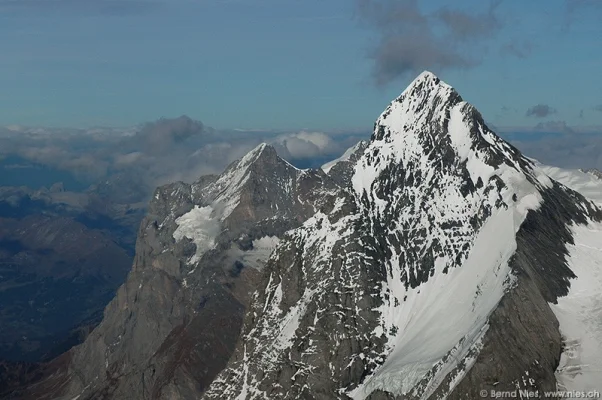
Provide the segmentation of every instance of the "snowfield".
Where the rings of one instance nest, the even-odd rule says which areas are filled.
[[[266,236],[252,241],[253,247],[251,250],[244,251],[234,244],[230,250],[230,255],[236,260],[240,261],[246,266],[258,269],[262,269],[273,251],[277,246],[280,240],[275,236]]]
[[[568,245],[569,250],[568,265],[577,277],[570,281],[570,290],[567,296],[559,298],[557,304],[549,304],[560,323],[560,329],[565,345],[557,371],[558,389],[570,391],[590,391],[602,389],[602,359],[601,355],[602,343],[602,223],[592,223],[587,226],[577,226],[572,228],[575,245]]]

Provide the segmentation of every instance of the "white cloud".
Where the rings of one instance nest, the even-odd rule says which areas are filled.
[[[279,135],[274,139],[274,143],[282,146],[287,151],[291,158],[295,159],[308,158],[331,154],[340,151],[340,145],[329,136],[327,134],[320,132],[312,132],[300,131],[302,132]]]

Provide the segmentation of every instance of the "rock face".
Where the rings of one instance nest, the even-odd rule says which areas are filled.
[[[74,349],[60,361],[68,367],[30,388],[23,396],[41,399],[77,399],[188,399],[198,397],[223,367],[233,352],[240,330],[245,309],[264,263],[284,232],[297,227],[319,209],[333,206],[338,185],[323,172],[299,170],[278,157],[272,147],[261,145],[233,164],[220,176],[205,176],[191,185],[178,182],[159,188],[150,203],[149,213],[140,226],[133,269],[114,300],[106,308],[103,322],[94,330],[83,344]]]
[[[602,214],[598,206],[580,194],[549,178],[537,165],[488,129],[478,111],[463,100],[456,91],[431,73],[423,73],[378,118],[372,138],[354,162],[350,179],[340,179],[342,187],[333,206],[319,211],[298,228],[286,234],[270,258],[246,316],[241,338],[232,359],[205,393],[203,399],[345,399],[480,398],[481,390],[555,390],[563,344],[553,304],[569,293],[571,280],[576,278],[570,263],[575,228],[600,221]]]

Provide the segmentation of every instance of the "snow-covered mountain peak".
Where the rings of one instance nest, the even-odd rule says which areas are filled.
[[[331,397],[364,400],[381,391],[413,398],[427,398],[437,391],[448,394],[469,369],[489,327],[488,319],[501,299],[518,282],[510,264],[518,245],[516,236],[528,213],[542,207],[546,191],[555,184],[531,161],[488,129],[479,113],[451,87],[426,71],[389,105],[376,122],[371,141],[348,153],[349,161],[340,160],[325,170],[344,188],[333,210],[320,211],[284,238],[272,257],[269,282],[258,293],[255,302],[258,323],[248,327],[239,357],[208,392],[208,398],[267,398],[266,384],[288,359],[296,361],[294,383],[280,381],[283,394],[272,398],[303,397],[308,386],[303,375],[317,367],[339,395]],[[348,347],[358,347],[355,355],[333,352],[328,356],[338,367],[313,358],[316,353]],[[345,334],[324,337],[332,325],[323,315],[339,315]],[[248,366],[250,356],[256,361],[257,372]],[[307,349],[307,354],[296,354],[297,349]],[[362,334],[372,339],[363,343]]]
[[[465,181],[464,184],[473,187],[481,187],[493,176],[501,176],[500,168],[522,177],[537,185],[550,186],[550,181],[532,163],[488,128],[479,112],[471,105],[463,100],[454,88],[442,81],[431,72],[424,72],[409,85],[398,98],[391,103],[376,121],[372,138],[362,158],[356,165],[353,186],[358,195],[370,190],[378,176],[388,180],[393,167],[405,170],[405,178],[417,178],[403,184],[424,184],[424,178],[433,183],[444,175],[454,175]]]
[[[430,72],[424,72],[419,76],[386,108],[377,121],[377,124],[386,126],[391,124],[398,125],[400,121],[405,125],[422,121],[427,117],[434,118],[443,118],[446,109],[453,106],[462,101],[462,99],[452,86],[449,85]]]
[[[424,71],[413,80],[404,91],[400,97],[410,93],[413,97],[421,93],[425,95],[429,93],[438,92],[442,94],[455,92],[454,88],[442,80],[432,72],[428,71]]]
[[[235,170],[241,171],[245,170],[262,168],[263,166],[274,165],[282,166],[288,169],[294,170],[298,170],[298,169],[278,155],[276,149],[271,145],[266,143],[262,143],[251,150],[240,159],[234,162],[228,167],[224,173]]]
[[[463,100],[455,90],[430,73],[423,73],[390,105],[377,121],[371,141],[356,165],[352,179],[353,188],[364,217],[368,219],[371,234],[378,242],[377,248],[386,249],[387,278],[382,287],[381,319],[373,334],[387,337],[386,349],[389,359],[349,395],[355,399],[364,399],[377,389],[405,395],[413,388],[419,396],[430,396],[430,387],[452,369],[464,374],[460,365],[445,361],[445,354],[450,351],[466,354],[477,349],[488,316],[515,280],[509,266],[510,258],[516,248],[515,236],[530,210],[538,210],[543,201],[542,192],[553,186],[552,181],[532,162],[490,130],[477,110]],[[408,315],[417,311],[438,310],[437,320],[458,313],[447,328],[435,329],[428,334],[418,326],[399,329],[407,324]],[[436,287],[453,287],[454,307],[441,295],[432,298],[429,293]],[[444,331],[463,333],[446,337],[450,340],[445,345],[417,348],[415,342],[431,343],[427,336],[432,335],[433,343],[445,336]],[[429,363],[415,362],[414,356],[429,353]],[[397,376],[407,376],[406,380],[396,381]]]
[[[265,185],[269,181],[289,191],[293,180],[297,173],[297,169],[289,163],[278,156],[276,150],[266,143],[262,143],[253,149],[240,159],[231,163],[225,171],[212,183],[202,189],[208,199],[218,211],[222,220],[226,219],[239,204],[247,186],[252,188],[261,180]]]

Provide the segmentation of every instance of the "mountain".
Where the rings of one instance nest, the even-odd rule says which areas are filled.
[[[577,191],[589,186],[586,196],[602,192],[602,186],[571,171],[553,170],[523,156],[489,129],[480,114],[452,88],[431,73],[422,73],[377,119],[371,139],[349,150],[343,157],[317,170],[299,170],[277,156],[274,149],[263,144],[232,164],[220,175],[205,176],[190,185],[179,182],[158,188],[140,226],[133,269],[105,311],[103,322],[77,347],[45,366],[34,385],[13,393],[13,398],[82,400],[95,399],[397,399],[482,398],[481,391],[595,390],[600,378],[602,255],[599,248],[602,217],[599,198],[588,198]]]
[[[251,293],[272,250],[286,231],[297,227],[318,210],[331,208],[336,200],[337,184],[321,170],[311,171],[300,170],[278,157],[273,147],[262,144],[241,159],[233,163],[220,175],[205,176],[191,185],[179,182],[158,188],[150,203],[147,217],[141,222],[133,268],[125,283],[119,290],[116,297],[106,308],[103,322],[88,336],[87,340],[60,359],[52,375],[24,393],[19,393],[20,398],[50,399],[80,396],[78,400],[106,398],[192,398],[207,387],[216,375],[226,364],[234,349]]]
[[[420,75],[378,118],[371,140],[355,164],[350,186],[340,195],[333,210],[318,212],[297,229],[284,236],[269,261],[245,320],[240,342],[226,369],[215,380],[202,399],[348,399],[481,398],[480,391],[543,390],[567,389],[594,390],[600,379],[599,345],[602,341],[599,310],[602,256],[599,246],[602,213],[598,205],[548,177],[542,169],[488,129],[479,113],[452,88],[430,73]]]

